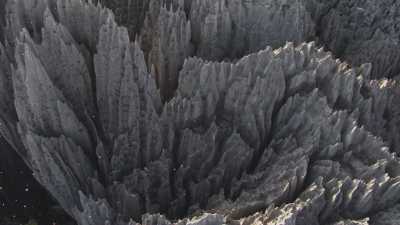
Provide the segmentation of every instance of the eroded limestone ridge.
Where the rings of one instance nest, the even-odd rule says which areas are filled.
[[[139,223],[147,225],[185,224],[190,225],[251,224],[286,225],[379,225],[400,223],[400,158],[400,86],[394,76],[399,65],[395,59],[397,42],[393,37],[383,49],[369,37],[370,31],[362,16],[355,18],[360,10],[368,15],[374,7],[381,7],[383,11],[400,10],[395,4],[354,1],[359,9],[347,11],[347,3],[300,0],[214,1],[209,0],[135,1],[104,1],[114,12],[98,4],[81,0],[10,0],[0,1],[0,10],[5,12],[4,25],[0,31],[0,133],[31,169],[35,178],[79,225],[131,225]],[[395,20],[377,15],[374,24],[395,36],[396,30],[385,26]],[[331,49],[335,55],[325,50],[321,45]],[[127,26],[118,25],[116,19]]]

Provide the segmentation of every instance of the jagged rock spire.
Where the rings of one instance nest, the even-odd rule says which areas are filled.
[[[147,58],[148,65],[155,69],[153,71],[160,89],[161,97],[162,95],[165,101],[172,97],[177,86],[178,76],[179,71],[183,65],[184,59],[192,54],[191,33],[190,22],[186,20],[186,16],[182,8],[174,10],[171,4],[167,10],[167,5],[159,6],[159,12],[156,14],[149,13],[145,21],[145,26],[140,37],[143,45],[144,46],[148,45]],[[152,4],[151,8],[158,8],[157,5]]]
[[[400,70],[399,63],[399,30],[396,25],[399,20],[399,1],[360,1],[356,0],[346,1],[332,1],[308,0],[307,5],[314,21],[316,21],[317,32],[322,43],[336,55],[355,65],[359,65],[366,62],[373,63],[371,76],[374,78],[391,77],[397,76]]]
[[[316,35],[313,21],[323,7],[311,12],[307,1],[158,1],[142,2],[146,15],[133,10],[132,15],[118,15],[119,19],[135,17],[138,21],[128,21],[128,28],[119,26],[113,13],[99,5],[81,0],[40,0],[33,2],[9,0],[7,4],[7,25],[4,30],[5,44],[0,44],[0,102],[1,134],[18,152],[33,172],[35,177],[79,225],[168,224],[240,224],[377,224],[396,211],[400,200],[399,119],[398,97],[400,88],[395,79],[369,80],[374,64],[349,66],[312,42],[304,42]]]

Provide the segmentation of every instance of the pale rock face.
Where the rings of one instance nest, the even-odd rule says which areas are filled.
[[[384,78],[375,81],[369,78],[387,76],[381,70],[389,63],[388,71],[394,72],[398,63],[382,59],[375,51],[375,39],[354,38],[347,42],[340,35],[347,26],[336,22],[338,11],[347,12],[347,3],[304,0],[213,1],[209,0],[135,1],[104,1],[116,14],[98,4],[81,0],[40,0],[33,2],[10,0],[5,4],[0,0],[0,10],[6,10],[6,25],[0,31],[4,43],[0,44],[0,133],[34,173],[35,178],[55,199],[65,212],[80,225],[158,225],[179,224],[183,225],[256,224],[281,225],[392,225],[400,223],[398,208],[400,197],[400,106],[400,87],[396,79]],[[364,26],[351,11],[340,17],[353,27],[346,34]],[[317,44],[323,44],[335,54],[349,60],[353,66],[336,58]],[[367,53],[374,57],[371,65]],[[117,25],[120,20],[128,27]],[[382,2],[382,11],[387,10]],[[366,1],[368,7],[374,3]],[[318,42],[307,42],[318,38]]]

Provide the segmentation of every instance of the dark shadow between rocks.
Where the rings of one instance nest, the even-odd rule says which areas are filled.
[[[51,225],[55,224],[70,225],[76,224],[69,218],[48,193],[34,178],[31,171],[28,168],[23,161],[1,137],[0,139],[0,224],[23,224],[34,221],[38,224],[43,225]]]

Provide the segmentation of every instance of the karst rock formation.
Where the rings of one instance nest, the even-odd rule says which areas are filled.
[[[400,24],[400,2],[393,0],[85,0],[0,0],[0,133],[4,142],[0,148],[3,167],[14,160],[24,163],[39,184],[78,225],[220,225],[224,224],[239,225],[400,225]]]

